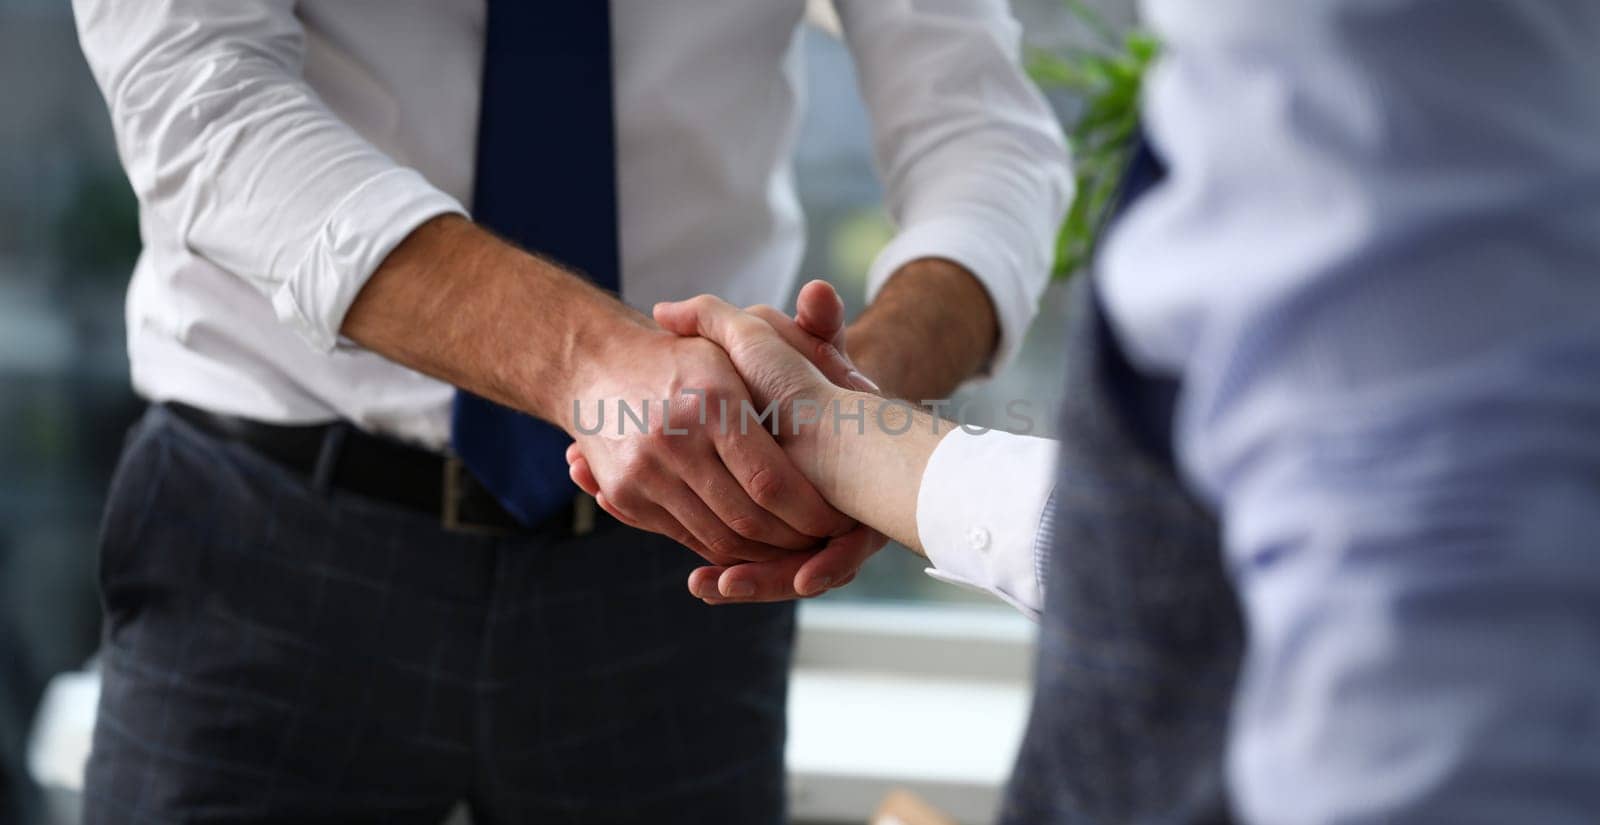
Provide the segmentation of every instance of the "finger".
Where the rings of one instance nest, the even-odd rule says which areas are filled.
[[[598,492],[594,494],[598,507],[616,520],[628,526],[638,529],[642,529],[633,517],[616,507],[607,495],[603,492]]]
[[[661,327],[680,336],[689,336],[698,335],[698,321],[688,299],[683,301],[659,302],[652,307],[652,317]]]
[[[704,467],[690,479],[688,471],[684,475],[691,488],[717,519],[735,534],[751,541],[788,550],[816,549],[819,539],[798,532],[783,521],[755,503],[714,453],[710,454],[703,463]]]
[[[722,566],[706,566],[696,568],[690,572],[687,583],[688,590],[694,596],[703,600],[720,599],[720,594],[717,588],[717,581],[722,572],[729,568]]]
[[[849,375],[858,371],[848,357],[830,342],[807,333],[792,319],[770,306],[755,306],[747,309],[748,313],[767,323],[788,345],[807,357],[824,375],[832,383],[839,386],[848,386]]]
[[[800,472],[767,430],[752,429],[748,434],[735,436],[727,432],[716,433],[713,442],[722,461],[756,505],[781,519],[799,533],[810,536],[840,536],[854,527],[855,522],[828,504],[811,483]]]
[[[797,297],[795,320],[804,331],[820,339],[831,342],[842,348],[845,323],[845,307],[842,299],[832,285],[822,280],[812,280],[803,286]]]
[[[713,565],[737,564],[740,560],[718,555],[704,546],[686,529],[674,520],[660,507],[647,503],[626,509],[619,507],[616,502],[604,493],[595,494],[596,504],[614,519],[633,528],[663,535],[675,541]]]
[[[850,533],[832,540],[824,549],[810,556],[798,570],[792,583],[794,591],[805,596],[816,595],[847,584],[867,560],[887,544],[887,538],[863,524]]]
[[[827,547],[817,553],[759,563],[747,563],[721,568],[706,567],[691,577],[691,591],[704,600],[715,603],[750,603],[779,601],[814,597],[852,582],[863,563],[888,543],[885,537],[863,525],[848,534],[832,540]],[[711,586],[711,576],[716,576],[715,587]]]
[[[696,335],[707,338],[730,352],[743,340],[771,333],[766,325],[723,300],[712,295],[703,295],[684,301],[660,303],[653,308],[653,316],[662,327],[680,335]]]
[[[797,298],[795,323],[802,331],[830,343],[850,363],[846,339],[846,313],[843,301],[832,285],[823,280],[814,280],[803,286]],[[879,395],[884,394],[878,384],[854,367],[853,362],[850,371],[843,380],[834,382],[847,387]]]
[[[805,554],[796,554],[792,557],[761,563],[740,564],[728,567],[721,573],[717,581],[717,592],[724,601],[751,603],[793,600],[802,596],[794,588],[795,577],[808,558]]]
[[[682,336],[705,335],[701,325],[714,317],[727,312],[738,312],[730,304],[715,296],[704,294],[685,300],[656,303],[652,309],[652,316],[661,327]]]
[[[766,322],[791,346],[806,354],[809,360],[823,372],[830,382],[840,386],[881,395],[883,390],[876,383],[859,371],[843,348],[843,334],[842,330],[832,341],[823,339],[802,328],[798,322],[767,306],[757,306],[746,310],[751,314]]]
[[[586,459],[579,455],[575,461],[569,462],[569,475],[575,484],[586,493],[596,497],[601,490]]]
[[[714,514],[702,498],[681,481],[672,484],[662,485],[651,494],[654,499],[676,523],[681,524],[701,545],[719,557],[747,561],[764,561],[777,558],[789,552],[788,550],[748,539],[736,533]]]

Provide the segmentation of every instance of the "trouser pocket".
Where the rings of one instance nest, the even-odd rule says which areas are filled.
[[[118,614],[119,585],[135,555],[144,544],[152,514],[160,498],[170,459],[170,450],[163,436],[159,410],[153,409],[130,428],[111,483],[99,533],[97,579],[103,608],[109,628]]]

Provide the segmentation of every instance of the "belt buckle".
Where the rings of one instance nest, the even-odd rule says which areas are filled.
[[[457,456],[447,456],[443,464],[442,498],[440,511],[442,525],[447,531],[489,537],[497,537],[509,535],[510,531],[502,527],[472,523],[462,518],[461,506],[466,490],[465,478],[467,473],[465,465]]]
[[[447,456],[443,465],[442,501],[440,510],[442,526],[448,531],[489,537],[500,537],[512,535],[514,531],[500,526],[478,524],[462,519],[461,505],[466,489],[465,479],[468,472],[464,464],[457,456]],[[596,530],[598,509],[595,499],[585,493],[579,492],[570,510],[571,519],[570,534],[575,537],[586,536]]]

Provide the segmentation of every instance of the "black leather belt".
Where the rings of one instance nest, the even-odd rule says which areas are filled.
[[[503,508],[458,459],[364,432],[345,422],[314,425],[278,425],[214,413],[177,403],[163,405],[179,418],[210,435],[243,445],[309,480],[317,489],[338,489],[438,517],[443,528],[457,532],[491,535],[528,534],[581,535],[592,531],[596,516],[593,499],[579,492],[572,504],[537,525],[525,526]]]

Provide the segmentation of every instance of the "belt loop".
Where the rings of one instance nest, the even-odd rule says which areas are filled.
[[[464,472],[464,464],[457,456],[449,455],[444,459],[441,510],[441,523],[447,531],[460,531],[464,529],[461,520],[460,507],[463,494],[462,489],[462,476]]]
[[[322,440],[311,480],[312,488],[320,494],[326,494],[332,489],[333,477],[337,467],[349,426],[346,422],[338,421],[328,426]]]

